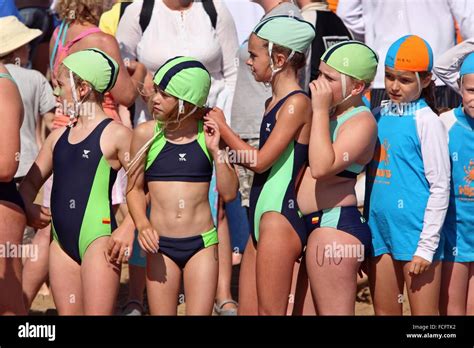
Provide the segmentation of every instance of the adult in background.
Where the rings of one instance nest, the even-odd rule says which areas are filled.
[[[436,1],[424,0],[396,1],[348,0],[339,0],[337,13],[352,32],[357,40],[363,41],[377,52],[380,58],[384,60],[389,47],[394,41],[403,36],[409,34],[417,35],[424,38],[431,45],[435,57],[439,56],[456,44],[455,21],[459,24],[461,35],[465,37],[474,37],[474,7],[471,0],[440,0]],[[436,84],[436,98],[437,106],[453,108],[458,106],[461,102],[460,97],[437,79]],[[380,63],[371,93],[371,109],[379,106],[381,101],[388,98],[384,91],[384,65]]]

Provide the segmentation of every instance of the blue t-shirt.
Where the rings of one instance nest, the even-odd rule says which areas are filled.
[[[0,17],[12,16],[16,16],[20,21],[24,21],[20,15],[18,10],[15,5],[14,0],[0,0]]]

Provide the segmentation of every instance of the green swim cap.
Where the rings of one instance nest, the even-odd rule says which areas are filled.
[[[378,55],[368,46],[358,41],[351,40],[341,42],[331,47],[322,55],[321,60],[331,67],[341,73],[362,81],[369,83],[372,82],[376,75],[378,62]]]
[[[315,37],[316,34],[314,26],[308,22],[291,16],[273,16],[263,20],[254,28],[253,32],[259,37],[273,43],[290,49],[297,52],[304,53],[307,49]]]
[[[102,51],[96,48],[90,48],[71,54],[63,60],[62,64],[68,68],[74,73],[84,80],[90,83],[93,89],[101,93],[104,93],[111,90],[116,83],[119,71],[119,66],[115,60]]]
[[[155,74],[153,79],[154,83],[167,93],[177,98],[188,102],[196,106],[201,107],[205,105],[209,93],[211,82],[210,74],[202,63],[193,58],[178,56],[169,60],[158,69]]]

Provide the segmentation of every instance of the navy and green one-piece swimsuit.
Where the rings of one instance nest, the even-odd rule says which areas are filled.
[[[54,179],[51,196],[52,230],[54,238],[65,252],[80,265],[88,246],[99,237],[111,235],[112,231],[117,227],[112,208],[111,197],[112,187],[116,179],[117,171],[110,166],[101,150],[100,141],[103,131],[113,119],[105,119],[81,142],[74,144],[69,143],[68,139],[71,128],[67,128],[58,140],[53,151],[53,167]]]
[[[277,212],[283,215],[290,223],[300,238],[303,248],[306,244],[307,238],[307,233],[304,221],[296,200],[296,193],[297,179],[300,173],[308,163],[308,144],[301,144],[294,140],[287,145],[287,147],[274,164],[268,170],[263,173],[256,173],[254,177],[250,195],[250,204],[249,211],[250,215],[251,233],[254,242],[257,242],[259,238],[259,227],[261,219],[264,213],[269,212]],[[300,91],[294,91],[280,100],[263,118],[260,130],[260,139],[259,148],[262,149],[269,137],[276,123],[276,117],[277,113],[287,99],[293,95],[306,92]]]

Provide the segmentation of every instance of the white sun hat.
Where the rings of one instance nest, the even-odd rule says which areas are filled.
[[[4,56],[10,53],[24,45],[30,42],[41,35],[42,31],[38,29],[30,29],[21,22],[14,16],[9,16],[0,18],[0,57]]]

